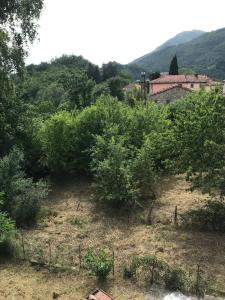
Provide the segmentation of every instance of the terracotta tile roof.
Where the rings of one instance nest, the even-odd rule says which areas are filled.
[[[151,83],[208,83],[212,81],[208,76],[204,75],[164,75],[166,76],[161,76],[161,77],[151,81]]]
[[[193,90],[185,87],[183,87],[178,84],[175,84],[167,88],[161,90],[152,94],[149,95],[152,96],[162,93],[167,92],[169,90],[179,87],[179,88],[189,92],[193,92]]]

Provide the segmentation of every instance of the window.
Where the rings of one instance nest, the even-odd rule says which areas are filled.
[[[192,88],[194,88],[194,84],[192,82],[191,87]]]

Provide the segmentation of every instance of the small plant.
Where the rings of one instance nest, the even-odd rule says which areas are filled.
[[[74,226],[82,227],[83,226],[85,222],[84,221],[81,217],[73,217],[75,218],[71,218],[69,222],[70,222],[71,225],[76,225]]]
[[[133,259],[123,263],[123,277],[126,279],[130,279],[135,277],[136,275],[137,267],[138,267],[135,259]]]
[[[89,270],[96,276],[101,280],[105,280],[109,274],[112,269],[113,265],[113,261],[109,254],[105,251],[106,250],[101,249],[97,251],[94,251],[93,248],[89,248],[85,257],[85,264],[88,270]]]
[[[50,219],[51,217],[53,218],[57,216],[57,212],[54,211],[49,208],[43,207],[42,206],[38,214],[38,219],[41,223],[42,222],[46,219]]]
[[[207,284],[204,278],[203,277],[199,266],[198,266],[196,279],[194,284],[193,285],[193,293],[199,298],[197,299],[201,298],[204,298],[207,286]]]

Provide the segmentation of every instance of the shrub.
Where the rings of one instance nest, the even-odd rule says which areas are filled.
[[[11,214],[12,218],[16,221],[17,226],[21,226],[22,227],[27,226],[31,226],[35,225],[38,219],[38,214],[40,210],[41,206],[41,202],[45,199],[48,193],[48,188],[46,183],[42,181],[34,182],[29,178],[22,178],[14,183],[14,188],[16,193],[14,197],[13,204],[11,210]]]
[[[194,227],[198,228],[202,230],[208,230],[212,231],[225,232],[225,202],[223,199],[219,198],[220,199],[208,199],[202,207],[194,209],[191,210],[181,216],[184,224],[186,225],[191,224],[193,228]]]
[[[8,258],[13,256],[14,252],[13,244],[12,239],[16,232],[15,225],[15,223],[11,220],[8,217],[6,213],[0,212],[0,258],[3,257]]]
[[[164,287],[170,290],[175,291],[180,291],[184,293],[193,293],[199,295],[205,285],[205,282],[203,278],[198,277],[197,281],[189,276],[182,268],[178,267],[172,267],[162,260],[161,260],[155,256],[135,256],[123,265],[123,273],[125,278],[134,278],[144,280],[151,284],[159,284]]]
[[[185,292],[189,289],[189,279],[187,275],[184,271],[183,269],[176,267],[178,268],[168,268],[168,271],[166,272],[164,277],[165,287],[170,290]]]
[[[48,192],[48,186],[46,182],[40,181],[35,182],[30,178],[26,178],[25,174],[22,169],[23,161],[23,157],[22,152],[17,149],[13,149],[8,155],[3,157],[0,161],[0,189],[3,193],[2,210],[7,212],[11,218],[15,220],[18,226],[29,226],[35,224],[37,220],[37,216],[41,205],[41,201],[47,196]]]
[[[109,254],[104,250],[102,249],[98,250],[100,251],[95,251],[91,248],[89,248],[85,257],[85,262],[87,269],[88,269],[96,276],[101,280],[105,280],[106,278],[109,274],[112,269],[113,265],[113,261]]]
[[[74,217],[70,219],[70,224],[75,226],[82,227],[84,225],[85,221],[80,217]]]
[[[96,194],[99,200],[113,206],[122,206],[134,203],[139,197],[139,192],[133,177],[132,167],[133,163],[132,158],[132,151],[126,145],[125,137],[118,134],[118,127],[114,126],[107,131],[104,136],[98,136],[96,139],[96,145],[92,149],[92,158],[91,169],[94,175],[95,181],[95,188]]]
[[[111,125],[115,123],[124,126],[128,107],[127,107],[120,103],[115,99],[109,96],[102,96],[96,103],[80,111],[72,112],[60,112],[55,114],[45,121],[39,129],[37,134],[39,142],[41,146],[43,154],[42,159],[42,164],[50,169],[51,172],[58,173],[71,173],[83,171],[88,172],[91,159],[90,156],[90,150],[95,143],[95,135],[102,135],[105,129],[110,128]]]

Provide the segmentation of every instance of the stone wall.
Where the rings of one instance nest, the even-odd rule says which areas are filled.
[[[160,92],[154,95],[150,95],[150,101],[153,101],[158,104],[164,105],[175,102],[177,100],[188,95],[191,91],[186,90],[181,87],[176,87],[172,88],[163,92]]]

